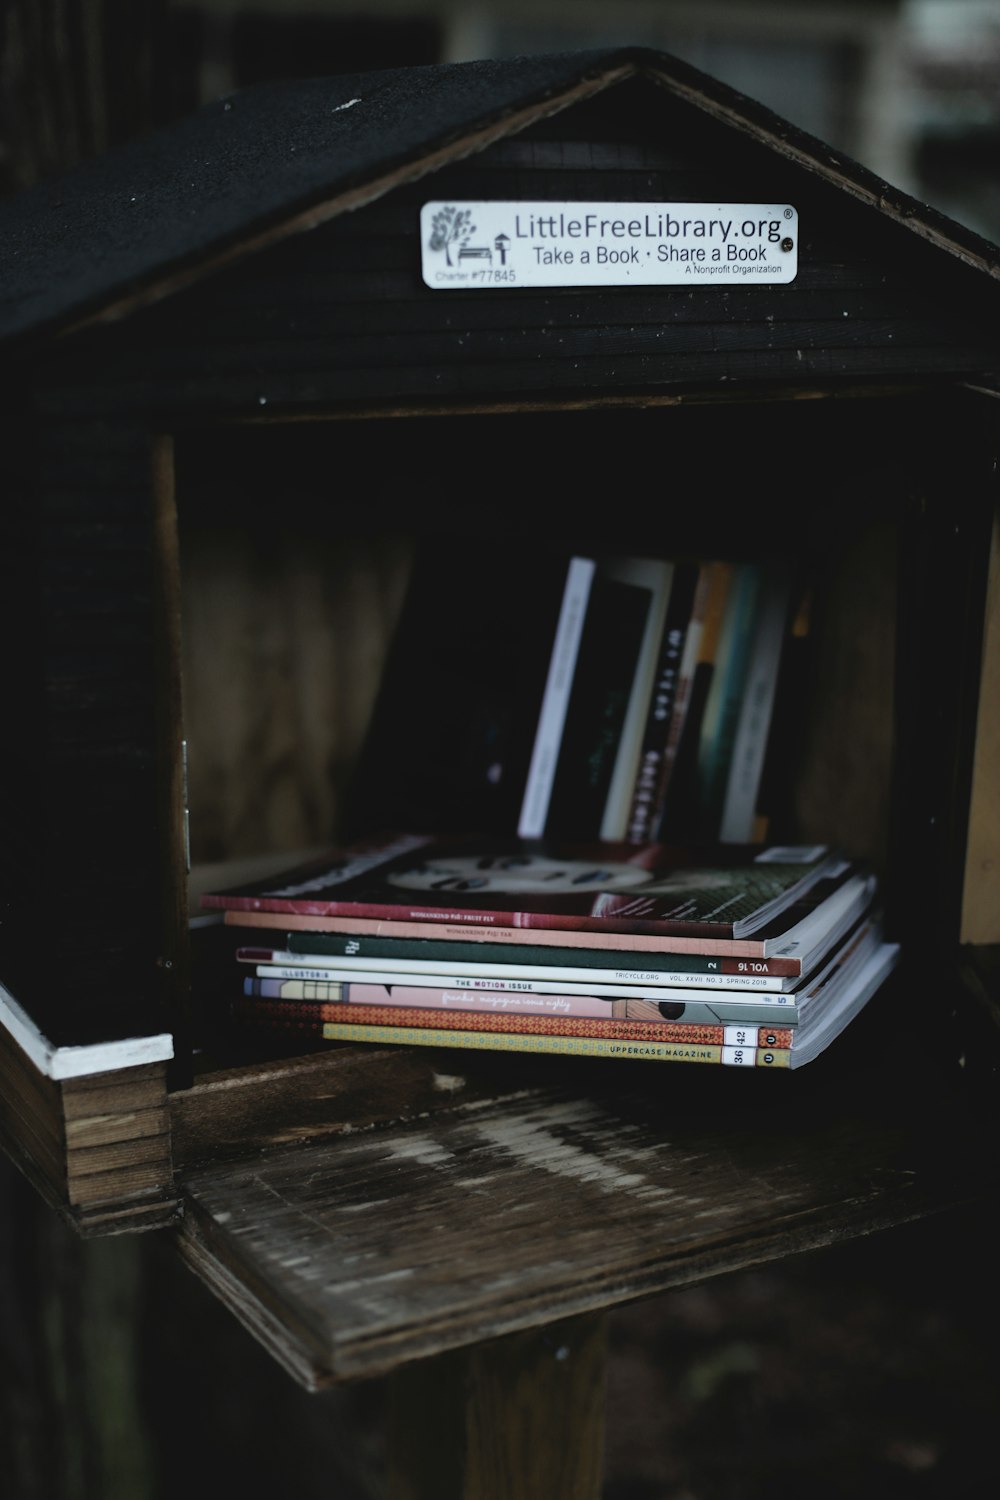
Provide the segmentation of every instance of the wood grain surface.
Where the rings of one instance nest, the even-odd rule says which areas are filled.
[[[983,1190],[995,1169],[955,1149],[963,1127],[955,1107],[934,1126],[897,1081],[861,1068],[844,1094],[844,1071],[831,1075],[814,1063],[814,1085],[793,1074],[768,1089],[729,1070],[685,1069],[683,1065],[628,1064],[628,1078],[585,1068],[575,1071],[576,1086],[545,1084],[503,1101],[477,1104],[425,1119],[181,1173],[186,1212],[178,1244],[187,1260],[279,1360],[306,1386],[383,1373],[415,1359],[603,1309],[656,1292],[921,1216]]]

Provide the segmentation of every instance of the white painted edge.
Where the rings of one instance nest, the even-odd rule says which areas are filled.
[[[167,1033],[80,1046],[56,1047],[48,1040],[4,986],[0,983],[0,1022],[39,1070],[46,1076],[58,1081],[94,1075],[172,1058],[174,1054],[172,1035]]]

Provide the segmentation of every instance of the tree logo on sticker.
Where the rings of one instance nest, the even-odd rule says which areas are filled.
[[[458,245],[457,258],[459,262],[470,260],[483,261],[492,265],[492,251],[486,246],[469,246],[468,240],[476,231],[476,225],[472,223],[470,210],[458,210],[453,206],[445,205],[435,213],[431,221],[429,248],[432,252],[445,252],[447,266],[454,267],[451,251],[453,245]]]

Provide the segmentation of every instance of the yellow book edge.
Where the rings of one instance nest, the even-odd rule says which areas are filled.
[[[322,1036],[331,1040],[526,1052],[646,1060],[681,1061],[726,1065],[787,1068],[791,1066],[791,1049],[771,1049],[653,1041],[647,1042],[594,1037],[571,1037],[541,1034],[504,1033],[350,1023],[323,1023]]]

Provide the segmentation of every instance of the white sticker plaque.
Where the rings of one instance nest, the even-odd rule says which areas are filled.
[[[441,201],[423,204],[420,219],[423,281],[434,290],[457,290],[585,286],[734,284],[755,286],[792,282],[797,272],[798,226],[796,209],[784,204],[729,204],[652,202],[602,203]]]

